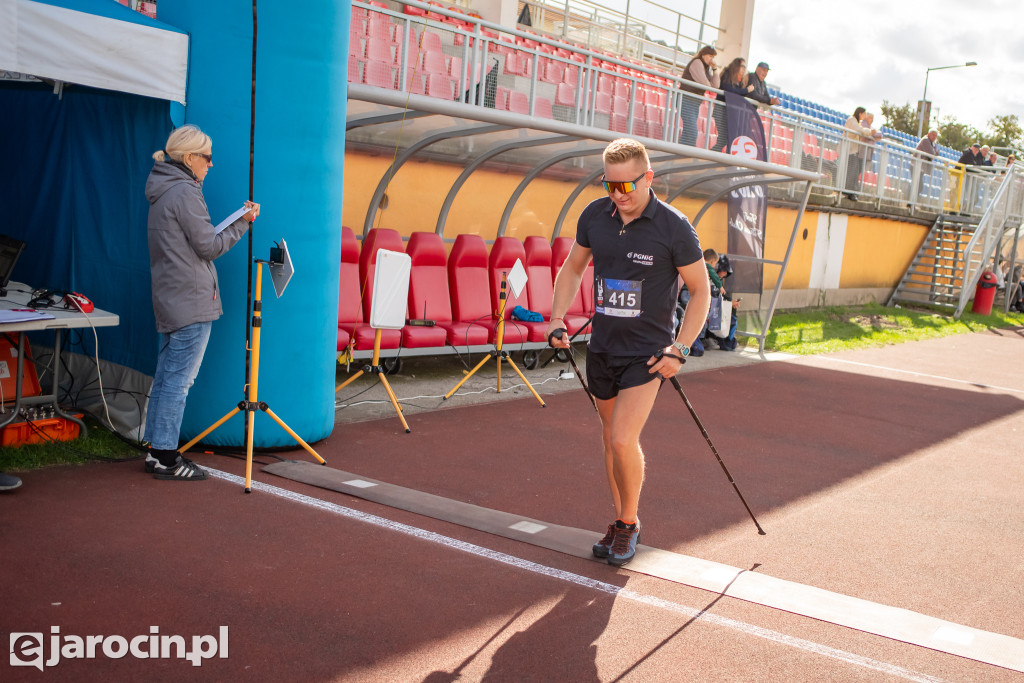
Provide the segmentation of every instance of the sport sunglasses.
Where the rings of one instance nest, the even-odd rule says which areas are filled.
[[[617,181],[609,181],[603,178],[602,179],[602,183],[607,193],[611,194],[613,191],[617,191],[623,194],[627,194],[635,191],[637,187],[638,182],[646,176],[646,170],[645,172],[632,181],[625,182]]]

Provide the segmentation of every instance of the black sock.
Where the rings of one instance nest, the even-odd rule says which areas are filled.
[[[177,460],[179,454],[177,450],[150,449],[150,453],[156,458],[157,458],[162,466],[167,467],[174,465]]]
[[[615,522],[616,527],[622,529],[628,529],[632,530],[636,528],[636,523],[628,524],[620,519]]]

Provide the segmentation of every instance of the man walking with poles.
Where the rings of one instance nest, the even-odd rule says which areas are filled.
[[[549,339],[554,347],[569,348],[568,336],[555,334],[566,327],[561,317],[567,312],[592,257],[594,262],[595,311],[592,336],[588,344],[587,379],[601,418],[605,462],[616,518],[603,538],[593,545],[593,554],[618,567],[632,560],[640,536],[639,498],[644,476],[644,456],[638,441],[663,380],[675,377],[705,321],[711,300],[708,279],[697,234],[685,215],[656,197],[652,189],[653,175],[646,149],[639,141],[618,138],[604,150],[604,186],[609,196],[592,201],[582,212],[578,222],[576,240],[555,281]],[[673,338],[673,317],[680,276],[692,295],[677,336]]]

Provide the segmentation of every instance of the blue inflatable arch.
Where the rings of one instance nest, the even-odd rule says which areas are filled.
[[[259,396],[307,442],[325,438],[334,427],[334,378],[347,86],[347,57],[351,2],[322,1],[310,4],[228,2],[212,3],[207,0],[177,0],[159,4],[159,20],[187,31],[191,37],[189,83],[183,121],[198,125],[213,138],[215,164],[203,188],[214,223],[238,208],[248,196],[254,5],[256,9],[256,88],[253,197],[263,207],[252,232],[253,258],[266,259],[275,240],[286,239],[296,273],[282,298],[276,299],[266,269],[264,275]],[[181,436],[194,437],[243,399],[247,323],[248,249],[245,238],[217,262],[225,315],[216,323],[200,374],[190,393]],[[295,445],[293,440],[265,414],[257,413],[254,443],[262,447]],[[204,439],[211,444],[243,444],[243,417],[237,416]]]

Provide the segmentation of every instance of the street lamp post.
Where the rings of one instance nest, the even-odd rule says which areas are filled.
[[[923,134],[923,125],[925,108],[927,101],[927,97],[928,77],[931,71],[956,68],[976,66],[978,64],[972,60],[963,64],[939,67],[931,67],[926,70],[926,78],[924,88],[924,92],[919,113],[919,117],[918,138],[921,138]]]

